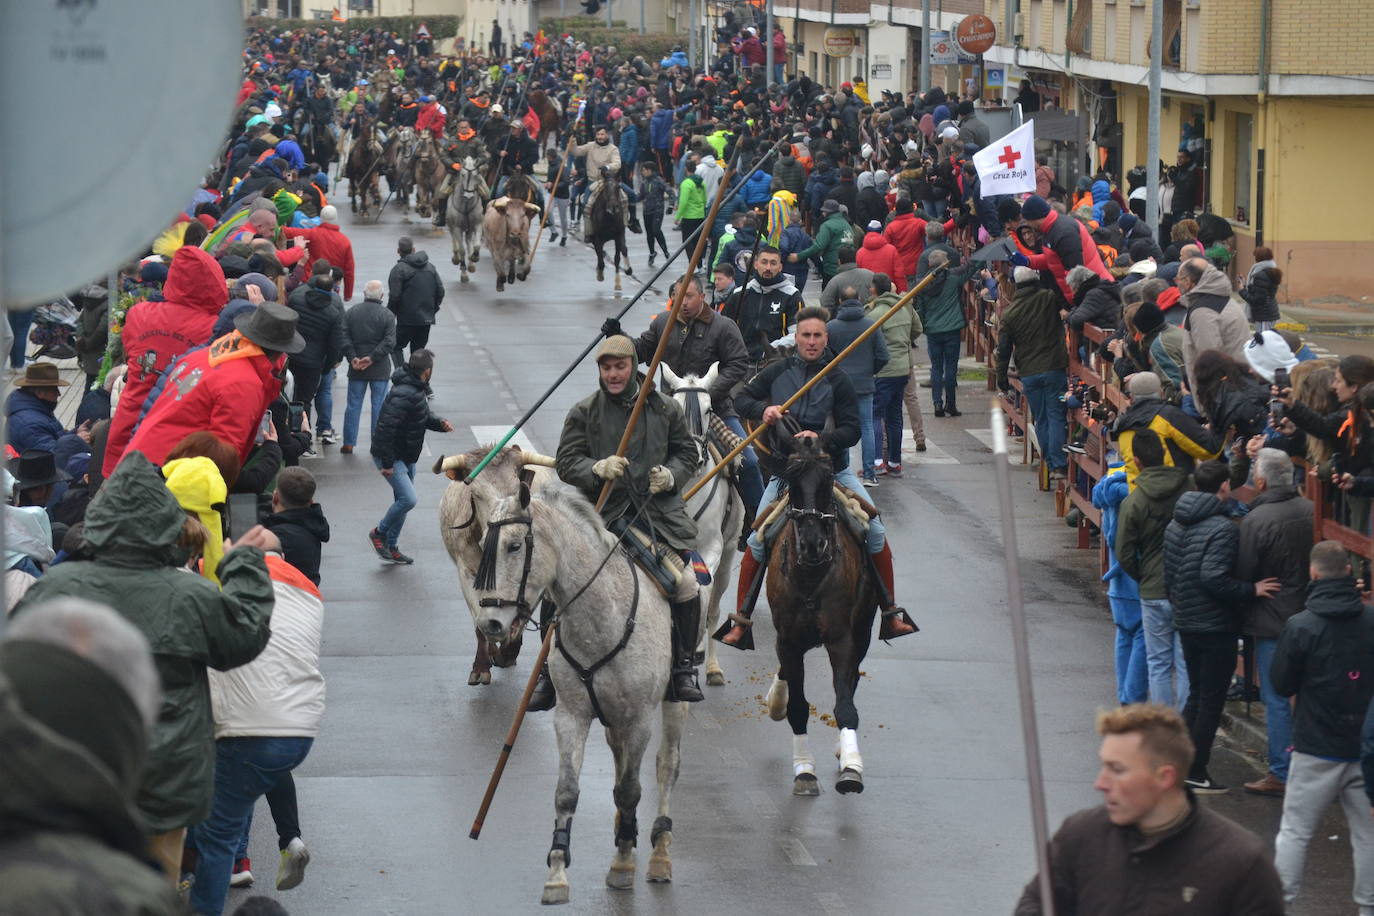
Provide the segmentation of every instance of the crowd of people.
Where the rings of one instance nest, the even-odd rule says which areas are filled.
[[[578,229],[592,195],[619,185],[654,258],[673,256],[662,229],[670,216],[684,243],[707,232],[706,282],[686,276],[682,335],[672,357],[697,371],[723,363],[711,402],[735,434],[742,418],[775,423],[775,378],[811,369],[858,337],[918,283],[924,288],[845,362],[833,385],[854,441],[826,440],[857,489],[900,478],[907,419],[917,452],[927,448],[914,349],[925,336],[933,417],[958,417],[958,365],[966,323],[986,315],[997,336],[996,384],[1026,404],[1050,477],[1065,479],[1081,438],[1080,407],[1104,427],[1118,467],[1092,489],[1112,563],[1108,575],[1120,709],[1102,714],[1104,807],[1069,820],[1054,841],[1052,881],[1062,912],[1124,912],[1128,887],[1204,901],[1204,912],[1280,912],[1300,891],[1305,850],[1323,810],[1339,797],[1351,826],[1360,912],[1374,911],[1374,719],[1365,724],[1374,688],[1374,615],[1361,592],[1370,572],[1330,541],[1314,545],[1305,474],[1329,481],[1345,522],[1367,532],[1374,477],[1374,359],[1317,359],[1293,333],[1276,329],[1281,271],[1266,247],[1241,274],[1229,225],[1203,209],[1194,147],[1184,143],[1164,189],[1161,226],[1147,226],[1143,170],[1083,175],[1069,191],[1040,156],[1034,193],[983,197],[973,155],[992,141],[982,102],[941,89],[872,95],[861,75],[832,88],[791,70],[784,33],[730,15],[721,22],[708,68],[694,71],[680,47],[655,61],[555,35],[505,43],[494,31],[490,53],[443,54],[431,36],[342,29],[250,30],[237,108],[218,163],[178,217],[115,282],[74,292],[83,390],[70,428],[56,416],[65,380],[54,363],[26,361],[30,319],[11,313],[5,586],[13,622],[0,645],[0,724],[26,751],[6,757],[0,810],[22,828],[0,836],[0,847],[33,853],[41,866],[0,886],[0,910],[68,900],[81,912],[177,912],[177,886],[197,913],[220,914],[229,886],[253,882],[245,844],[255,801],[268,798],[282,855],[275,886],[299,885],[309,858],[290,773],[308,754],[323,714],[321,552],[331,533],[304,461],[333,446],[352,454],[370,397],[370,456],[394,498],[368,538],[382,562],[412,564],[399,547],[425,433],[453,430],[428,404],[436,358],[427,341],[445,293],[440,271],[405,237],[386,281],[363,277],[331,203],[329,135],[345,143],[367,125],[433,133],[449,175],[472,163],[499,182],[519,172],[536,177],[559,245]],[[1243,636],[1251,639],[1268,732],[1268,774],[1244,789],[1284,800],[1274,864],[1255,840],[1194,798],[1224,791],[1208,767]],[[748,515],[741,536],[740,612],[722,641],[743,645],[763,548],[750,523],[770,495],[752,449],[738,478]],[[605,328],[601,397],[620,397],[664,331],[665,316],[636,342]],[[884,637],[915,632],[893,595],[892,554],[876,518],[867,545],[884,592]],[[589,491],[631,472],[671,497],[687,471],[606,465],[588,448],[583,477]],[[1126,392],[1120,414],[1067,378],[1071,355],[1097,365]],[[675,644],[674,690],[693,693],[690,646]],[[342,436],[334,432],[333,393],[338,370],[347,373]],[[832,436],[836,417],[816,415],[798,433]],[[1077,335],[1088,324],[1110,332],[1100,347]],[[1016,912],[1040,912],[1033,882]],[[976,316],[964,305],[969,289],[988,305]],[[1009,246],[993,260],[976,253],[993,242]],[[799,355],[775,362],[780,340]],[[534,89],[558,104],[535,109]]]

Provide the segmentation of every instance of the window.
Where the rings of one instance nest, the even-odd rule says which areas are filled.
[[[1150,29],[1146,21],[1146,9],[1142,6],[1132,5],[1130,9],[1130,45],[1128,62],[1137,65],[1149,65],[1146,50],[1146,42]]]
[[[1110,5],[1105,8],[1105,17],[1104,26],[1105,30],[1104,55],[1106,60],[1115,60],[1117,55],[1117,10],[1115,5]]]
[[[1251,180],[1253,164],[1253,115],[1236,113],[1232,117],[1233,128],[1231,137],[1232,149],[1233,188],[1232,211],[1228,216],[1237,222],[1246,224],[1250,223]]]

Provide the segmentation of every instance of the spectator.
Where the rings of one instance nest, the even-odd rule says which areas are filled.
[[[1092,324],[1100,328],[1113,329],[1119,326],[1122,315],[1121,291],[1116,283],[1104,279],[1087,267],[1080,265],[1068,271],[1066,281],[1074,294],[1072,300],[1074,307],[1064,315],[1070,328],[1075,331],[1081,331],[1085,324]]]
[[[651,162],[646,162],[641,167],[640,199],[643,203],[644,229],[649,248],[648,266],[653,269],[655,262],[655,244],[666,259],[671,258],[662,229],[667,188],[658,170],[658,166]]]
[[[16,389],[6,401],[7,429],[7,443],[16,452],[37,449],[55,453],[62,450],[64,462],[75,451],[85,450],[89,441],[90,421],[85,423],[70,434],[54,414],[61,395],[61,388],[69,386],[70,382],[61,378],[56,363],[38,362],[26,366],[23,376],[12,382]],[[72,437],[59,446],[59,441]]]
[[[1104,805],[1069,816],[1056,833],[1050,847],[1051,886],[1057,913],[1125,914],[1136,909],[1153,913],[1275,914],[1282,912],[1280,882],[1264,846],[1257,837],[1189,796],[1183,780],[1195,755],[1186,727],[1174,710],[1154,705],[1134,705],[1098,712],[1097,731],[1103,736],[1100,772],[1094,787],[1104,795]],[[1016,916],[1041,916],[1039,878],[1028,883],[1015,910]],[[1175,901],[1191,904],[1196,897],[1199,907],[1180,907]]]
[[[856,253],[856,266],[872,271],[875,275],[880,273],[887,275],[899,293],[906,291],[905,272],[902,260],[895,246],[884,237],[882,224],[875,220],[868,223],[862,246]]]
[[[1245,360],[1244,347],[1252,334],[1242,306],[1231,298],[1231,283],[1226,275],[1201,258],[1192,258],[1182,262],[1178,270],[1177,283],[1182,293],[1181,301],[1186,308],[1184,349],[1185,371],[1192,386],[1196,387],[1193,374],[1194,364],[1199,354],[1209,350],[1219,350],[1238,362]]]
[[[838,249],[837,256],[836,273],[825,282],[820,299],[820,304],[834,314],[841,300],[841,291],[846,288],[865,289],[871,286],[874,271],[857,266],[857,252],[851,245],[845,244]]]
[[[397,342],[397,324],[395,315],[382,305],[384,287],[380,281],[372,280],[365,285],[363,301],[345,312],[343,330],[343,355],[349,361],[347,398],[341,454],[352,454],[356,446],[359,422],[365,397],[370,398],[370,434],[374,435],[381,404],[385,398],[391,373],[391,358]]]
[[[874,384],[875,475],[902,477],[903,418],[902,413],[903,403],[912,373],[912,350],[924,330],[912,304],[908,301],[896,314],[882,325],[882,332],[889,354],[888,363],[875,375]],[[871,298],[865,307],[867,315],[874,320],[881,318],[902,298],[892,288],[890,278],[883,274],[875,274],[870,291]],[[917,452],[926,451],[923,423],[917,401],[913,417],[913,437]]]
[[[726,263],[734,269],[734,282],[736,286],[743,285],[752,274],[752,261],[759,249],[760,239],[757,231],[755,218],[751,215],[741,215],[735,234],[727,239],[722,236],[716,267]]]
[[[1261,245],[1255,247],[1253,254],[1255,261],[1247,275],[1245,283],[1239,291],[1239,296],[1249,307],[1251,320],[1257,332],[1271,330],[1281,317],[1277,300],[1278,291],[1283,279],[1283,273],[1278,267],[1270,248]]]
[[[859,417],[862,464],[862,481],[866,487],[877,486],[874,464],[876,453],[874,434],[874,405],[875,375],[890,361],[884,335],[875,332],[867,337],[839,367],[849,376],[857,397]],[[831,353],[839,353],[856,341],[865,330],[875,323],[866,315],[862,301],[858,297],[858,289],[847,287],[841,291],[842,300],[835,317],[827,323]]]
[[[1067,425],[1066,409],[1062,396],[1067,388],[1068,357],[1056,293],[1041,287],[1039,273],[1028,267],[1015,267],[1013,274],[1016,286],[1012,304],[1004,312],[999,325],[997,361],[997,384],[1002,391],[1010,391],[1009,366],[1014,356],[1024,393],[1033,418],[1040,450],[1054,476],[1063,476],[1067,467],[1067,458],[1063,451]]]
[[[962,288],[979,268],[979,262],[971,262],[963,267],[949,268],[942,281],[938,278],[916,297],[916,311],[926,334],[928,353],[931,361],[930,376],[935,417],[961,416],[956,403],[958,361],[962,346],[961,337],[966,321],[961,295]],[[948,267],[949,262],[943,250],[931,253],[928,262],[932,272]]]
[[[827,285],[842,269],[844,251],[849,251],[849,262],[853,261],[854,254],[851,245],[851,229],[844,206],[833,199],[826,199],[820,209],[822,220],[811,245],[802,251],[789,254],[786,260],[791,264],[819,257],[821,262],[820,271],[822,285]],[[854,283],[852,279],[846,282]]]
[[[946,234],[944,224],[934,220],[926,222],[925,233],[926,239],[925,246],[917,260],[916,278],[922,278],[930,272],[929,259],[937,250],[945,253],[949,266],[959,266],[961,259],[956,249],[946,242]]]
[[[1092,504],[1101,511],[1103,542],[1107,546],[1109,568],[1102,578],[1107,584],[1107,595],[1116,631],[1114,661],[1118,701],[1123,705],[1148,702],[1148,673],[1139,586],[1117,560],[1114,548],[1120,508],[1129,494],[1129,488],[1123,468],[1102,476],[1092,490]]]
[[[698,174],[698,164],[689,159],[684,166],[684,175],[679,184],[676,205],[674,212],[674,222],[681,232],[684,246],[690,241],[692,236],[704,221],[706,213],[706,199],[703,174]]]
[[[1291,907],[1301,889],[1308,844],[1331,804],[1339,798],[1349,827],[1355,867],[1354,900],[1361,914],[1374,913],[1374,822],[1366,803],[1367,788],[1360,764],[1361,729],[1374,694],[1374,609],[1362,602],[1343,544],[1327,540],[1312,547],[1306,607],[1286,622],[1278,640],[1270,672],[1273,689],[1282,697],[1297,697],[1293,728],[1293,748],[1279,831],[1275,843],[1275,865],[1282,880],[1285,903]]]
[[[1242,632],[1255,638],[1255,662],[1262,700],[1265,706],[1268,747],[1268,772],[1264,778],[1244,785],[1245,790],[1253,794],[1283,796],[1289,768],[1289,749],[1292,742],[1292,711],[1288,700],[1275,691],[1270,676],[1277,642],[1287,620],[1302,610],[1308,582],[1314,508],[1312,502],[1300,495],[1293,483],[1293,466],[1287,453],[1271,448],[1261,448],[1253,464],[1253,479],[1257,494],[1250,502],[1250,511],[1239,523],[1239,547],[1235,577],[1247,581],[1270,575],[1279,580],[1281,588],[1272,596],[1250,600],[1245,610]]]
[[[766,359],[771,342],[785,336],[803,303],[800,291],[793,285],[790,274],[784,273],[780,252],[770,246],[763,246],[758,249],[753,262],[754,275],[745,285],[728,294],[721,309],[723,315],[737,324],[752,362],[757,366]],[[717,290],[724,278],[717,272]]]
[[[1183,410],[1163,400],[1163,388],[1157,375],[1141,372],[1131,376],[1126,385],[1130,405],[1116,420],[1111,433],[1118,451],[1126,465],[1129,483],[1134,488],[1139,470],[1135,469],[1131,460],[1134,455],[1136,440],[1142,432],[1148,431],[1156,434],[1165,446],[1163,463],[1191,472],[1196,461],[1213,459],[1218,455],[1222,444],[1219,436],[1208,430]]]
[[[428,402],[434,357],[430,351],[421,349],[413,351],[408,362],[397,370],[392,378],[392,388],[384,401],[371,447],[371,453],[375,463],[392,488],[394,501],[377,526],[369,532],[369,541],[380,558],[396,564],[411,565],[415,560],[398,550],[398,538],[408,513],[417,504],[413,482],[426,430],[452,432],[453,425],[431,413]]]
[[[893,280],[899,292],[903,292],[908,288],[908,284],[916,275],[918,262],[925,249],[927,222],[915,214],[911,199],[899,196],[895,205],[895,215],[883,231],[884,236],[896,248],[900,262],[900,278],[894,275]]]
[[[185,829],[208,816],[213,788],[213,740],[206,667],[226,670],[253,660],[267,643],[273,601],[262,550],[279,548],[276,537],[255,527],[227,552],[217,571],[221,586],[181,571],[183,532],[190,525],[208,535],[198,521],[189,520],[150,462],[134,448],[93,499],[87,513],[83,537],[93,559],[59,563],[31,588],[15,610],[15,618],[44,612],[37,606],[50,599],[69,596],[107,602],[159,647],[155,660],[165,691],[162,708],[149,742],[149,758],[142,772],[137,806],[152,835],[151,850],[173,886],[178,881]]]
[[[140,631],[107,607],[73,599],[48,602],[12,622],[0,642],[0,729],[6,749],[0,760],[0,821],[6,825],[0,844],[0,912],[19,914],[59,913],[82,914],[112,913],[175,914],[183,912],[173,885],[148,864],[145,830],[134,814],[134,794],[159,712],[160,688],[148,641]]]
[[[711,303],[714,310],[721,311],[736,289],[734,268],[731,263],[721,262],[716,264],[712,271]]]
[[[297,329],[306,346],[288,357],[288,367],[293,378],[292,400],[303,404],[308,418],[323,376],[342,358],[344,343],[344,311],[342,301],[334,290],[333,266],[323,258],[314,262],[313,272],[308,283],[296,288],[290,295],[286,304],[298,314]],[[338,441],[331,430],[325,428],[325,417],[320,417],[320,439],[327,445]]]
[[[1144,635],[1150,702],[1181,709],[1189,693],[1189,678],[1183,655],[1182,643],[1174,624],[1174,612],[1167,593],[1164,568],[1165,558],[1165,534],[1180,496],[1193,485],[1187,470],[1166,464],[1164,441],[1149,428],[1135,433],[1133,454],[1127,467],[1135,466],[1137,474],[1130,493],[1120,507],[1114,543],[1116,558],[1125,573],[1138,583]]]
[[[319,210],[320,224],[315,228],[303,229],[284,227],[281,233],[287,238],[304,238],[309,242],[304,271],[311,273],[316,262],[322,259],[342,270],[344,287],[343,301],[351,300],[353,294],[355,273],[353,252],[351,242],[339,227],[337,209],[332,205],[326,205]]]
[[[278,476],[272,498],[273,513],[263,520],[263,526],[278,537],[285,561],[298,570],[316,586],[320,585],[320,568],[322,544],[329,541],[330,529],[319,504],[314,501],[316,481],[309,471],[302,467],[285,468]]]
[[[1158,305],[1144,300],[1132,315],[1123,317],[1128,329],[1136,332],[1124,335],[1123,341],[1112,349],[1115,356],[1114,369],[1121,381],[1126,384],[1130,375],[1140,371],[1151,371],[1160,379],[1163,399],[1174,404],[1180,399],[1184,385],[1182,347],[1184,333],[1181,328],[1168,323]]]
[[[1085,225],[1072,217],[1064,216],[1053,210],[1044,198],[1032,196],[1022,203],[1021,216],[1024,221],[1040,232],[1042,250],[1027,252],[1028,265],[1037,270],[1048,270],[1053,276],[1067,302],[1074,302],[1074,291],[1067,280],[1067,275],[1074,267],[1085,266],[1104,281],[1113,282],[1113,277],[1103,263],[1100,254]]]
[[[1241,610],[1251,598],[1268,598],[1278,593],[1282,583],[1272,576],[1256,581],[1236,577],[1239,531],[1228,515],[1227,503],[1230,497],[1229,468],[1219,460],[1201,463],[1193,473],[1198,490],[1180,495],[1165,535],[1164,569],[1166,588],[1182,644],[1191,689],[1183,712],[1196,752],[1186,783],[1195,793],[1220,794],[1229,790],[1212,779],[1208,771],[1211,750],[1236,663]]]
[[[958,135],[960,142],[967,147],[970,143],[979,151],[991,143],[989,126],[976,115],[974,104],[972,100],[966,99],[960,102],[958,110],[959,116],[959,126]]]
[[[388,278],[389,294],[388,307],[396,317],[396,343],[394,361],[398,367],[405,362],[405,348],[409,345],[411,354],[427,346],[430,331],[444,297],[443,283],[425,251],[415,251],[411,238],[403,236],[398,241],[397,251],[399,259],[392,269]]]

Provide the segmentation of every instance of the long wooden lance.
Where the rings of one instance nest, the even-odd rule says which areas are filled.
[[[688,282],[680,283],[675,292],[663,331],[660,335],[652,358],[616,452],[616,456],[623,457],[628,449],[633,432],[643,412],[652,384],[680,314]],[[740,144],[736,149],[722,177],[714,201],[702,226],[713,225],[733,177],[740,152]],[[704,254],[709,233],[704,232],[699,235],[686,271],[688,277],[693,276]],[[599,513],[606,502],[614,485],[614,480],[605,480],[595,506]]]
[[[816,384],[839,365],[858,347],[907,304],[929,284],[945,276],[945,268],[940,268],[931,272],[896,302],[828,363],[824,366],[780,406],[784,413],[799,400]],[[683,500],[688,501],[718,473],[727,466],[747,447],[757,440],[770,426],[762,423],[745,437],[699,480],[683,494]]]
[[[464,483],[471,483],[536,413],[560,386],[593,351],[599,343],[603,335],[599,333],[550,386],[489,451],[464,479]],[[678,258],[704,234],[709,234],[711,224],[703,220],[700,226],[694,230],[630,299],[614,317],[618,320],[624,317],[653,286]],[[739,194],[749,178],[765,164],[778,151],[776,147],[771,147],[744,177],[726,196],[726,201]]]
[[[554,199],[568,160],[571,156],[572,150],[576,142],[576,131],[585,113],[586,103],[585,99],[581,102],[573,125],[570,130],[570,137],[556,173],[546,204],[541,215],[541,221],[525,268],[529,270],[532,265],[554,204]]]

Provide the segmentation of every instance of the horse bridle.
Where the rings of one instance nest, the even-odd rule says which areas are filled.
[[[526,596],[527,584],[532,567],[533,547],[532,515],[498,520],[488,523],[483,548],[483,557],[474,579],[474,587],[485,590],[481,583],[486,572],[494,576],[494,564],[499,545],[500,529],[506,525],[523,524],[527,526],[524,539],[525,553],[518,590],[514,600],[494,597],[484,597],[479,600],[479,607],[496,608],[514,607],[518,613],[510,628],[522,627],[532,617],[534,609]]]

